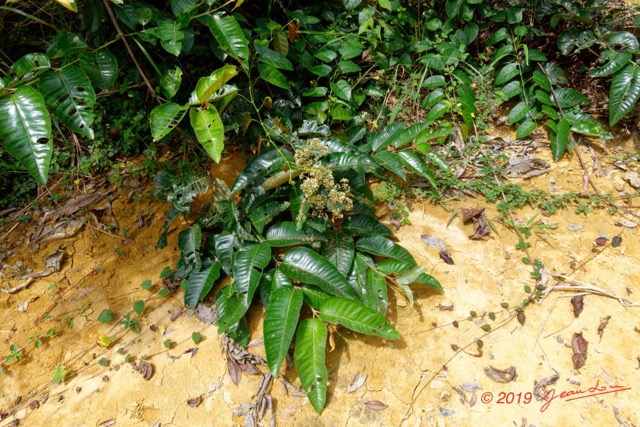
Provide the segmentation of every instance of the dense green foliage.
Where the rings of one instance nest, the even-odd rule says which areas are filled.
[[[574,133],[606,139],[612,135],[588,112],[591,93],[583,93],[580,80],[597,77],[608,87],[609,125],[614,125],[630,114],[640,95],[640,69],[636,63],[639,20],[632,9],[616,7],[608,1],[536,0],[530,2],[473,0],[421,1],[378,0],[230,2],[212,0],[134,1],[60,0],[46,4],[23,2],[0,6],[1,51],[0,100],[0,191],[20,194],[48,181],[50,174],[75,166],[82,175],[107,169],[117,157],[155,151],[155,143],[181,147],[189,159],[178,171],[166,169],[156,175],[157,196],[173,203],[158,245],[166,246],[169,223],[183,214],[192,224],[178,236],[181,256],[174,276],[185,280],[185,304],[192,307],[212,293],[223,274],[235,280],[216,294],[219,329],[244,345],[249,340],[245,314],[255,299],[265,305],[264,339],[270,371],[276,376],[292,343],[300,380],[317,412],[325,405],[327,372],[323,359],[329,326],[339,324],[354,331],[393,340],[400,336],[385,318],[390,283],[412,298],[409,284],[420,283],[440,290],[440,284],[417,265],[411,254],[392,240],[391,231],[373,216],[374,201],[367,179],[421,181],[431,197],[437,197],[438,176],[449,173],[449,164],[433,149],[458,137],[465,140],[487,126],[501,105],[518,138],[526,138],[539,127],[546,130],[556,160],[572,149]],[[199,150],[218,163],[231,143],[254,147],[257,153],[231,187],[193,172]],[[197,218],[190,215],[193,199],[213,187],[213,200]],[[27,171],[34,181],[27,182],[15,171]]]

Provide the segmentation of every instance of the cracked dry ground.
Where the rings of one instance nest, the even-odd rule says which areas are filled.
[[[446,292],[437,294],[425,288],[415,288],[415,303],[412,307],[397,293],[392,294],[389,315],[403,339],[389,342],[340,330],[328,355],[330,381],[328,403],[322,415],[316,415],[307,400],[275,380],[271,389],[273,418],[268,411],[261,423],[302,426],[400,426],[514,425],[519,426],[640,426],[640,315],[640,247],[637,229],[616,225],[622,219],[637,221],[633,197],[626,213],[608,214],[604,208],[584,216],[567,209],[543,220],[552,226],[546,235],[532,235],[531,256],[542,261],[549,276],[547,286],[581,284],[588,286],[583,310],[576,319],[569,299],[579,293],[555,289],[540,303],[526,307],[524,325],[500,303],[516,304],[526,297],[524,285],[535,286],[514,233],[499,222],[495,208],[480,198],[466,198],[442,206],[414,203],[410,217],[412,224],[397,231],[398,240],[441,282]],[[27,345],[23,359],[6,366],[0,380],[0,425],[45,425],[208,426],[251,425],[257,408],[252,407],[264,377],[245,373],[236,387],[215,328],[182,309],[181,293],[162,298],[140,288],[142,282],[151,278],[154,292],[161,288],[160,271],[177,260],[177,249],[155,250],[166,204],[131,200],[135,182],[114,191],[112,210],[122,230],[128,228],[128,235],[113,236],[95,229],[97,223],[89,220],[76,236],[29,247],[28,238],[38,224],[9,224],[1,233],[6,256],[2,289],[10,289],[22,281],[9,279],[12,265],[42,271],[46,258],[61,247],[66,252],[59,272],[35,280],[30,286],[12,294],[0,293],[0,317],[3,358],[11,343],[23,344],[30,335],[56,327],[58,332],[37,349]],[[554,164],[548,173],[529,180],[513,179],[525,188],[540,188],[560,192],[583,191],[583,172],[574,154]],[[611,160],[626,149],[610,143],[606,152],[596,150],[600,163],[592,178],[602,192],[638,194],[623,178],[625,171],[611,165]],[[95,321],[103,309],[110,308],[116,317],[126,314],[137,299],[148,299],[138,334]],[[449,223],[451,211],[463,208],[483,208],[496,227],[485,240],[469,240],[473,226],[463,224],[460,214]],[[262,310],[256,307],[248,318],[257,344],[249,349],[257,356],[265,356],[260,343]],[[450,265],[420,239],[426,233],[442,240],[456,264]],[[580,334],[589,343],[583,368],[574,369],[574,334]],[[226,162],[211,171],[230,180],[239,169],[238,162]],[[61,384],[52,382],[52,371],[61,364],[74,375]],[[595,238],[619,236],[623,243],[594,248]],[[368,376],[362,387],[350,393],[346,392],[355,374]],[[106,349],[97,343],[100,335],[117,335],[119,340]],[[514,213],[514,220],[528,221],[537,211],[527,208]],[[176,248],[177,233],[185,224],[175,224],[170,235],[169,248]],[[135,370],[145,354],[153,371]],[[500,371],[513,367],[511,374],[508,382],[498,382]],[[284,373],[294,386],[300,385],[293,368]],[[149,212],[150,223],[137,223],[138,215]],[[192,332],[202,333],[203,341],[196,345],[191,339]],[[544,402],[537,396],[555,392],[556,399]],[[564,274],[571,280],[560,284],[553,274]],[[589,171],[594,162],[585,150]],[[485,324],[493,326],[489,334],[480,327]],[[595,288],[605,291],[608,295],[594,295]],[[537,156],[548,156],[547,149],[540,149]],[[103,358],[109,361],[108,367],[97,363]],[[476,341],[482,339],[481,358]],[[171,339],[171,349],[162,344]]]

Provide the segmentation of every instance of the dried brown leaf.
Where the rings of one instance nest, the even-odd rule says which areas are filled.
[[[134,368],[137,372],[141,373],[144,379],[148,381],[149,380],[150,380],[154,373],[154,368],[153,366],[150,362],[146,361],[140,361]]]
[[[389,406],[380,401],[376,400],[370,400],[365,403],[366,406],[373,410],[380,411],[385,409]]]
[[[526,316],[524,312],[520,311],[519,310],[516,316],[519,323],[523,326],[524,326],[526,320]]]
[[[572,348],[574,353],[572,357],[574,367],[577,371],[584,366],[586,362],[587,356],[588,347],[588,343],[583,337],[582,333],[574,333],[572,339]]]
[[[501,370],[492,366],[489,366],[484,369],[486,375],[491,379],[496,382],[501,383],[507,383],[512,381],[516,379],[517,375],[516,369],[513,365],[503,370]]]
[[[447,250],[440,250],[439,255],[439,256],[445,263],[449,265],[453,265],[455,264],[453,258],[452,258]]]
[[[559,374],[556,373],[539,381],[534,380],[534,389],[533,393],[537,401],[543,400],[547,393],[547,387],[556,383],[559,378]]]
[[[353,380],[352,380],[347,389],[347,393],[351,393],[356,391],[362,387],[366,381],[367,379],[367,375],[361,375],[358,371],[354,376]]]
[[[232,381],[235,385],[238,385],[241,379],[241,371],[239,366],[237,362],[231,358],[227,356],[227,369],[229,374]]]
[[[477,393],[473,393],[471,397],[469,402],[469,406],[472,407],[477,403]]]
[[[583,310],[584,306],[584,295],[577,295],[573,297],[572,297],[570,301],[573,307],[573,313],[575,318],[577,318]]]
[[[484,208],[461,208],[461,210],[463,214],[463,223],[467,223],[473,219],[478,217],[478,216],[484,212]]]
[[[601,317],[600,322],[601,322],[598,328],[597,332],[600,338],[602,338],[602,337],[604,330],[608,324],[608,323],[611,318],[611,316],[606,316],[602,318]]]
[[[202,402],[203,400],[202,396],[197,396],[197,397],[187,400],[187,405],[194,408],[199,406]]]

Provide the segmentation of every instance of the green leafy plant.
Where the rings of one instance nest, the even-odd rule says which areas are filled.
[[[185,304],[193,308],[208,295],[223,274],[233,277],[234,283],[219,290],[216,295],[218,332],[227,334],[239,343],[247,343],[249,338],[245,315],[254,300],[259,299],[266,308],[263,332],[268,365],[273,375],[278,375],[290,346],[295,341],[294,356],[303,385],[315,409],[320,412],[325,405],[327,379],[324,358],[327,334],[334,325],[340,325],[354,331],[387,339],[399,339],[399,334],[385,318],[388,304],[388,284],[399,287],[411,301],[410,284],[415,283],[441,290],[439,282],[419,267],[411,254],[391,239],[391,231],[373,216],[373,196],[365,179],[367,173],[389,170],[404,178],[408,170],[430,180],[434,177],[419,157],[383,150],[393,143],[398,146],[414,138],[417,131],[413,127],[359,137],[349,142],[322,137],[321,130],[305,122],[301,128],[281,137],[286,138],[292,149],[269,149],[252,159],[228,191],[212,202],[209,211],[178,236],[181,255],[176,271],[177,278],[186,277]]]

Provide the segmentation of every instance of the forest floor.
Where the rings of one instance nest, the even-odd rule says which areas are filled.
[[[524,286],[535,287],[531,266],[523,262],[517,235],[500,221],[495,206],[480,198],[467,197],[438,205],[414,202],[409,217],[411,223],[397,230],[397,238],[445,289],[440,295],[427,288],[414,288],[415,304],[409,304],[399,292],[391,292],[389,317],[403,338],[393,343],[340,330],[332,338],[333,349],[328,354],[329,379],[328,404],[321,415],[316,414],[307,399],[278,379],[272,381],[245,361],[260,361],[225,347],[205,307],[196,313],[184,310],[181,291],[163,297],[155,293],[164,286],[159,272],[178,261],[177,234],[186,224],[173,222],[167,249],[155,249],[168,204],[137,196],[148,191],[136,179],[125,179],[120,187],[85,189],[79,193],[101,195],[95,200],[86,199],[55,215],[7,224],[0,232],[0,336],[3,359],[11,354],[11,343],[17,360],[4,364],[0,380],[0,426],[18,425],[132,426],[209,426],[254,425],[264,409],[263,425],[322,426],[457,426],[461,425],[532,426],[640,426],[640,258],[638,199],[622,197],[638,192],[628,182],[633,177],[617,159],[638,150],[630,140],[588,150],[579,146],[594,184],[623,207],[613,214],[604,209],[577,215],[570,206],[547,218],[531,207],[513,211],[513,221],[524,226],[532,217],[529,256],[542,262],[546,298],[526,306],[523,316],[500,305],[507,302],[511,308],[528,296]],[[550,171],[530,179],[512,178],[523,189],[539,188],[551,193],[594,191],[585,185],[582,168],[575,153],[553,163],[547,147],[538,148],[535,155],[549,163]],[[450,214],[463,208],[482,208],[494,227],[486,238],[472,241],[473,226]],[[251,353],[264,358],[261,340],[262,310],[258,306],[250,311]],[[239,158],[230,158],[212,168],[213,174],[230,182],[242,167]],[[439,255],[440,248],[424,244],[423,234],[447,249],[454,263],[446,263]],[[120,320],[127,314],[138,322],[140,333],[124,328]],[[46,241],[50,225],[58,223],[62,238]],[[142,316],[130,309],[136,300],[146,301]],[[106,308],[113,314],[110,324],[96,320]],[[285,375],[294,386],[300,386],[293,367]],[[46,277],[24,278],[41,271],[55,271]],[[116,234],[108,230],[115,220],[120,231]],[[196,331],[203,338],[197,345],[191,336]],[[609,238],[602,246],[593,243],[600,237]],[[151,289],[140,288],[144,281],[151,280]]]

